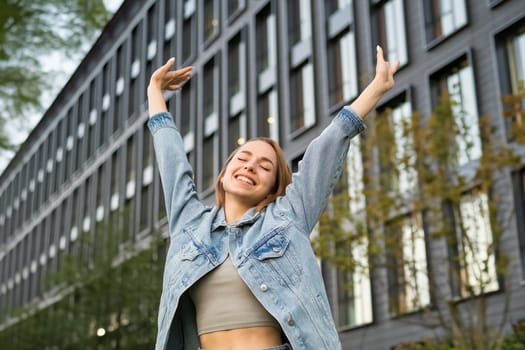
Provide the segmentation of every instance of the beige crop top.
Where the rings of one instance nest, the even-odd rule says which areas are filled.
[[[199,280],[189,291],[190,296],[194,303],[196,309],[197,327],[199,335],[210,332],[260,326],[269,326],[280,329],[278,322],[269,314],[254,296],[239,275],[230,258],[228,256],[223,264],[219,266]]]

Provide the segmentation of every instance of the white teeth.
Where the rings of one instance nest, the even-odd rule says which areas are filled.
[[[254,185],[254,182],[250,179],[244,176],[241,175],[236,178],[241,181],[242,181],[251,185]]]

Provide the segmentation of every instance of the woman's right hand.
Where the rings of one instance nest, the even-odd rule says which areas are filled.
[[[167,111],[166,105],[162,91],[164,90],[173,91],[177,91],[181,89],[183,83],[191,77],[193,67],[189,66],[173,71],[170,70],[173,66],[175,62],[175,58],[170,58],[165,64],[157,69],[151,76],[147,91],[148,99],[148,109],[150,117],[158,113]]]
[[[187,80],[191,77],[192,71],[193,66],[188,66],[177,70],[171,71],[170,70],[173,66],[176,60],[172,57],[162,66],[157,69],[152,75],[150,79],[149,88],[159,89],[160,90],[177,91],[181,89],[181,85]]]

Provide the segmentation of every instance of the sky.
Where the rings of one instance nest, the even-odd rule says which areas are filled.
[[[41,58],[40,62],[44,71],[52,70],[60,74],[55,76],[55,90],[45,92],[42,97],[43,105],[46,110],[49,107],[75,70],[84,56],[81,56],[70,59],[66,58],[58,52],[53,52],[46,56]],[[42,116],[42,114],[30,115],[22,121],[24,126],[19,125],[9,131],[12,137],[11,139],[14,144],[22,144],[31,131],[36,125]],[[0,174],[3,172],[15,154],[14,152],[0,152]],[[103,0],[109,11],[113,13],[118,9],[124,0]],[[87,47],[86,52],[90,49]]]

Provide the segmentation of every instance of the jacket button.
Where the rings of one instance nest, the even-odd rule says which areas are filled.
[[[279,253],[281,250],[281,248],[279,247],[273,247],[272,249],[275,253]]]
[[[260,289],[262,292],[266,292],[268,290],[268,286],[267,285],[263,283],[263,284],[260,285]]]
[[[287,325],[294,326],[295,323],[293,319],[291,317],[290,319],[288,319],[287,323],[289,324]]]

